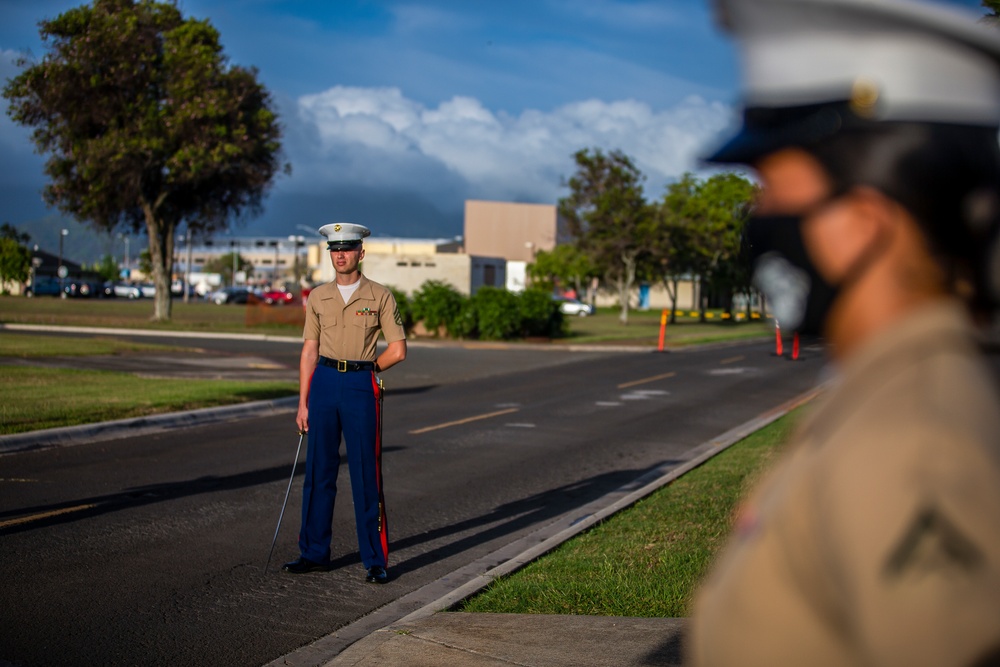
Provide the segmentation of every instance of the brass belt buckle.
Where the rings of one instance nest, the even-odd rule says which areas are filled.
[[[337,365],[336,367],[338,372],[347,372],[348,369],[346,360],[337,360]]]

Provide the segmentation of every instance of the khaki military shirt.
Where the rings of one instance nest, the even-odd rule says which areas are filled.
[[[696,665],[782,666],[787,665],[969,665],[991,651],[1000,651],[1000,400],[989,367],[974,345],[972,330],[959,306],[949,303],[925,308],[865,347],[843,368],[841,377],[799,432],[782,459],[750,495],[737,520],[734,533],[695,600],[688,646],[689,662]]]
[[[380,330],[388,343],[405,340],[405,333],[401,317],[390,289],[361,276],[359,286],[346,304],[335,282],[328,283],[315,288],[309,295],[306,308],[306,318],[303,336],[304,340],[319,340],[319,355],[334,359],[372,361],[376,359],[376,346]]]

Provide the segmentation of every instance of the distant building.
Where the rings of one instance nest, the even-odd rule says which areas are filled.
[[[365,257],[362,263],[362,270],[366,276],[377,282],[397,288],[409,294],[420,288],[426,281],[433,280],[448,283],[467,296],[473,294],[482,286],[504,287],[506,279],[506,261],[502,258],[464,254],[461,239],[415,239],[370,237],[364,241]],[[324,255],[324,261],[318,261],[319,269],[313,276],[318,282],[330,282],[335,278],[331,262],[325,256],[326,248],[319,244],[317,251],[317,261],[320,250]],[[310,260],[314,256],[310,248]]]
[[[308,245],[303,237],[219,237],[193,243],[190,252],[183,241],[175,244],[174,275],[180,277],[186,274],[204,274],[206,264],[217,258],[236,252],[243,259],[251,263],[253,268],[239,283],[256,284],[287,284],[294,285],[297,279],[310,273],[308,262]],[[190,253],[191,265],[187,266]]]
[[[507,260],[531,263],[537,251],[552,251],[557,244],[569,241],[568,228],[554,205],[468,200],[465,204],[464,227],[465,251],[471,255],[501,257]]]

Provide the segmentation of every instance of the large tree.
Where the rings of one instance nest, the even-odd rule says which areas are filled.
[[[731,305],[731,297],[734,290],[745,290],[748,286],[749,278],[740,256],[743,228],[755,195],[755,185],[737,173],[720,173],[700,182],[693,182],[693,190],[678,199],[679,206],[674,211],[684,228],[685,260],[689,270],[699,277],[701,286],[699,309],[704,320],[707,303],[707,291],[727,295],[727,307]],[[669,195],[664,201],[666,206],[672,202]]]
[[[654,241],[651,245],[649,261],[651,271],[661,280],[671,300],[670,317],[671,324],[676,321],[679,285],[682,279],[693,277],[697,258],[694,253],[694,228],[687,216],[691,208],[689,201],[697,195],[700,183],[691,173],[685,173],[679,180],[669,184],[661,201],[655,208],[656,223],[654,230]]]
[[[581,249],[617,288],[621,309],[619,318],[623,325],[628,323],[629,297],[635,280],[639,259],[649,246],[653,221],[652,209],[644,199],[642,183],[643,176],[628,156],[617,150],[604,154],[600,149],[583,149],[574,154],[577,171],[567,182],[572,194],[559,200],[559,209]]]
[[[32,137],[38,152],[50,155],[44,168],[50,181],[42,194],[47,203],[104,231],[146,232],[156,288],[154,320],[170,319],[171,311],[170,273],[177,227],[182,222],[206,237],[226,226],[231,219],[259,211],[264,194],[281,166],[279,157],[281,132],[269,93],[257,80],[257,70],[228,65],[217,33],[207,20],[184,18],[174,2],[147,0],[97,0],[40,23],[40,33],[48,51],[40,62],[20,61],[24,69],[2,92],[10,102],[8,113],[15,122],[34,128]]]
[[[6,294],[8,282],[22,283],[28,279],[31,271],[31,253],[25,245],[31,240],[28,234],[20,232],[6,221],[0,228],[0,288]]]
[[[583,295],[584,287],[592,277],[599,277],[598,271],[587,255],[582,252],[575,243],[564,243],[558,245],[550,251],[540,251],[536,254],[532,263],[527,268],[532,281],[532,286],[552,290],[557,283],[563,286],[572,285],[578,295]]]

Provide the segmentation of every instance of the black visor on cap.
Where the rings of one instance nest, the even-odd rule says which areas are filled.
[[[339,240],[337,241],[329,241],[327,245],[328,250],[352,250],[362,246],[362,240]]]
[[[817,143],[834,135],[846,128],[867,125],[874,122],[857,116],[853,111],[848,100],[790,107],[749,107],[745,109],[743,126],[738,133],[705,159],[710,163],[750,164],[768,153],[794,146],[807,146]]]

